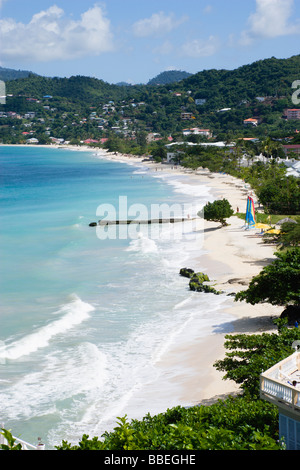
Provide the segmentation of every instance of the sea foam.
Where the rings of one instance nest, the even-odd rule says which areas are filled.
[[[145,254],[154,253],[158,253],[158,247],[154,240],[151,239],[146,236],[142,233],[139,233],[137,239],[130,242],[129,246],[126,250],[126,251],[133,252],[139,252]]]
[[[49,342],[57,335],[62,334],[76,326],[80,325],[84,321],[89,318],[90,314],[95,308],[91,305],[82,301],[77,295],[73,295],[71,301],[61,307],[55,314],[61,317],[57,320],[53,321],[20,339],[15,341],[10,344],[5,345],[0,348],[0,359],[16,360],[33,353],[39,349],[48,346]]]

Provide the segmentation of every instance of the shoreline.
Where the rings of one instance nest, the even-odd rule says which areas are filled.
[[[181,346],[174,345],[166,352],[157,365],[160,372],[160,380],[164,379],[166,384],[165,392],[161,388],[161,382],[147,386],[136,399],[150,403],[156,393],[170,393],[170,387],[174,386],[180,393],[180,403],[190,406],[201,403],[209,404],[226,394],[236,394],[240,389],[234,382],[222,380],[223,373],[218,372],[213,366],[214,362],[225,357],[224,339],[226,334],[244,333],[253,334],[265,331],[278,331],[271,321],[271,317],[280,315],[282,308],[264,304],[253,306],[244,302],[234,302],[232,297],[228,297],[221,310],[233,318],[226,332],[213,332],[202,338],[199,331],[199,339]],[[220,228],[219,223],[204,221],[204,237],[202,245],[197,247],[196,241],[186,266],[178,266],[178,268],[186,267],[205,272],[213,282],[216,288],[227,293],[235,293],[246,288],[251,278],[259,273],[264,266],[274,259],[275,248],[263,243],[256,230],[247,231],[243,230],[243,221],[234,215],[228,220],[229,226]],[[245,212],[248,193],[252,190],[242,181],[229,175],[213,173],[205,169],[191,170],[166,164],[144,161],[145,157],[112,153],[100,148],[84,146],[15,144],[24,147],[43,147],[92,152],[102,158],[148,168],[153,173],[186,176],[184,183],[193,186],[198,184],[207,186],[215,199],[226,197],[233,208]],[[168,374],[168,370],[179,363],[181,372],[177,375]],[[197,248],[204,249],[206,254],[197,256]]]
[[[272,318],[281,314],[283,308],[267,304],[251,305],[244,302],[234,302],[231,296],[222,310],[233,317],[231,330],[224,333],[213,333],[193,343],[189,343],[185,347],[173,345],[158,366],[163,370],[167,370],[170,365],[182,363],[181,369],[188,371],[172,378],[170,384],[175,384],[181,388],[181,396],[180,401],[188,406],[200,404],[210,404],[227,395],[239,393],[240,389],[233,381],[223,381],[223,373],[219,372],[212,366],[216,361],[225,357],[224,339],[226,334],[258,334],[264,332],[276,332],[277,328],[272,322]],[[227,220],[230,225],[221,228],[219,223],[204,221],[204,238],[202,247],[206,253],[198,258],[191,254],[186,266],[180,266],[206,272],[216,288],[227,293],[235,293],[246,288],[253,276],[257,275],[265,266],[274,259],[275,248],[262,242],[257,230],[245,231],[243,227],[243,221],[235,215]],[[146,167],[150,170],[162,172],[172,175],[184,175],[187,179],[186,184],[193,185],[202,184],[209,187],[215,199],[226,197],[235,211],[238,207],[243,213],[246,207],[248,193],[255,198],[251,188],[242,181],[232,176],[214,173],[204,169],[194,171],[179,167],[172,169],[172,165],[142,161],[142,157],[129,156],[121,154],[112,154],[106,152],[104,158],[131,164],[138,164]],[[149,390],[149,398],[153,397],[153,391]]]
[[[158,366],[162,373],[160,380],[164,377],[167,385],[167,389],[173,385],[181,390],[180,402],[187,406],[191,406],[203,403],[207,405],[213,403],[218,399],[230,395],[234,395],[240,392],[239,386],[232,381],[223,381],[223,373],[219,372],[212,366],[216,361],[225,357],[224,343],[226,334],[258,334],[264,332],[276,332],[278,328],[272,323],[272,318],[281,315],[282,308],[268,304],[251,305],[244,302],[234,302],[231,296],[221,310],[234,318],[228,330],[224,333],[213,332],[204,338],[199,336],[198,341],[181,346],[173,345],[161,360]],[[257,230],[246,231],[243,227],[243,221],[236,216],[227,219],[229,226],[220,228],[220,224],[204,220],[204,239],[201,248],[207,253],[196,258],[194,250],[190,256],[186,266],[182,266],[207,273],[216,288],[227,293],[235,293],[246,288],[253,276],[257,275],[264,267],[274,259],[275,248],[262,242]],[[246,208],[248,194],[255,198],[252,189],[241,180],[226,174],[212,173],[207,169],[190,170],[179,166],[175,167],[169,164],[156,163],[144,161],[144,157],[105,152],[104,158],[129,164],[137,164],[145,167],[154,172],[187,177],[185,184],[192,185],[202,184],[209,187],[214,199],[226,197],[235,211],[238,207],[242,213]],[[165,371],[175,365],[182,364],[181,370],[186,371],[170,379]],[[148,393],[150,401],[158,390],[161,384],[157,384],[157,389],[149,388]]]

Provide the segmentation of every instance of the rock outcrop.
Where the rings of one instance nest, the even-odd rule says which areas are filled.
[[[210,281],[209,277],[205,274],[201,272],[195,273],[192,269],[188,268],[184,268],[180,269],[180,275],[181,275],[190,279],[189,284],[189,288],[193,291],[209,293],[213,293],[217,295],[221,294],[221,292],[214,289],[215,288],[209,285],[203,283],[207,282],[211,282]]]

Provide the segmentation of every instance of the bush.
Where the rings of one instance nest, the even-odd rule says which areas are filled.
[[[103,441],[99,441],[97,437],[90,440],[86,434],[78,445],[72,446],[66,442],[56,449],[61,450],[192,450],[278,450],[278,413],[276,407],[260,400],[254,402],[244,397],[231,397],[226,400],[218,402],[210,406],[197,406],[189,408],[177,407],[168,410],[164,413],[152,416],[148,414],[141,420],[132,420],[130,424],[125,417],[119,419],[118,426],[111,432],[103,433]]]

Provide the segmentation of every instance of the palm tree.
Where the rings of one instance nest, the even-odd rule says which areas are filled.
[[[267,138],[263,141],[261,143],[260,149],[262,154],[266,157],[269,158],[272,156],[273,148],[273,142],[271,138],[269,137],[265,137]]]
[[[238,166],[239,169],[240,167],[240,165],[241,159],[245,151],[245,143],[243,139],[242,138],[238,138],[234,149],[234,154],[236,162]]]
[[[282,145],[280,142],[272,140],[270,137],[266,137],[266,138],[261,144],[260,148],[261,152],[265,157],[270,158],[276,156],[276,157],[280,156],[280,152],[282,149]]]

